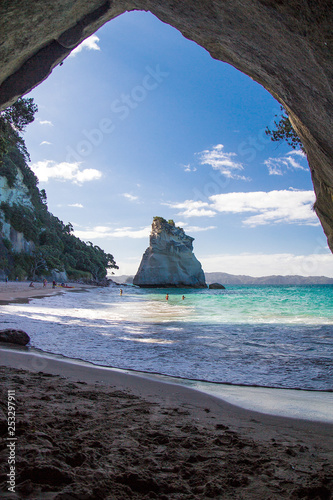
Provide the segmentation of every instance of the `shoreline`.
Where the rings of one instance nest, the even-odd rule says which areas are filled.
[[[11,353],[19,353],[21,367],[31,364],[29,360],[35,358],[32,366],[38,365],[37,359],[41,360],[41,366],[47,365],[47,360],[53,360],[79,367],[84,367],[103,372],[109,377],[114,373],[137,377],[157,383],[173,385],[198,392],[212,397],[242,409],[272,416],[290,418],[321,423],[333,424],[333,391],[320,391],[295,388],[283,388],[230,384],[183,378],[157,373],[97,364],[80,358],[73,358],[60,354],[54,353],[30,346],[16,346],[12,344],[0,343],[0,366],[2,357],[1,353],[10,353],[5,356],[11,358]]]
[[[83,363],[97,368],[117,371],[131,375],[139,376],[160,382],[173,383],[177,385],[189,388],[225,401],[246,410],[250,410],[265,414],[319,422],[333,423],[333,392],[322,390],[309,390],[298,388],[289,388],[252,385],[240,385],[236,384],[183,378],[156,372],[147,372],[134,369],[96,364],[79,358],[67,357],[63,355],[50,352],[31,346],[26,346],[27,350],[41,357],[45,356],[50,358],[60,359],[77,364]],[[28,282],[1,282],[0,287],[0,305],[3,298],[5,304],[24,302],[28,302],[32,299],[64,293],[68,291],[79,293],[86,290],[96,288],[96,286],[73,283],[74,288],[60,288],[53,289],[50,283],[47,288],[43,287],[43,283],[37,283],[35,288],[29,288]],[[0,347],[4,349],[10,348],[10,344],[2,343]]]
[[[34,282],[34,287],[29,287],[30,282],[28,281],[23,282],[9,281],[7,282],[0,282],[0,305],[5,305],[20,302],[29,302],[30,299],[41,298],[71,291],[85,290],[91,288],[95,288],[95,286],[86,284],[76,283],[65,283],[72,289],[59,286],[52,288],[52,283],[48,283],[46,287],[44,287],[42,282]]]
[[[300,427],[306,429],[320,428],[332,431],[331,435],[333,444],[333,424],[330,423],[272,415],[246,409],[223,400],[215,396],[201,392],[194,388],[180,385],[173,382],[157,380],[141,374],[128,373],[126,370],[109,368],[92,364],[88,362],[73,362],[74,360],[62,356],[58,359],[51,355],[42,355],[31,352],[22,352],[15,348],[9,350],[3,349],[1,344],[0,351],[0,366],[10,368],[19,369],[34,373],[41,373],[64,377],[69,380],[76,381],[81,381],[91,384],[114,385],[121,390],[130,391],[141,397],[165,400],[165,396],[177,398],[180,396],[189,401],[203,401],[216,409],[222,409],[232,416],[238,415],[237,420],[258,418],[265,423],[272,422],[282,423],[287,426],[295,424]],[[1,355],[6,350],[6,356]]]
[[[14,348],[7,349],[0,345],[0,366],[36,372],[37,371],[65,377],[71,380],[82,380],[88,383],[116,384],[122,390],[130,390],[142,397],[146,397],[169,394],[171,389],[172,394],[181,394],[190,399],[204,399],[220,406],[227,406],[235,413],[243,414],[246,418],[254,416],[261,416],[263,420],[279,420],[287,422],[298,422],[305,427],[321,426],[333,429],[333,422],[324,422],[303,418],[297,418],[265,413],[245,408],[227,401],[222,398],[187,385],[176,383],[174,378],[168,377],[159,380],[146,373],[132,372],[125,370],[97,365],[81,360],[77,360],[59,355],[54,355],[50,353],[40,353]],[[5,357],[1,354],[6,352]]]
[[[22,352],[18,349],[4,350],[0,349],[1,400],[5,403],[7,390],[15,391],[17,403],[17,429],[19,452],[17,459],[17,485],[24,498],[45,499],[52,500],[58,493],[109,499],[143,499],[244,498],[248,499],[304,497],[311,498],[314,491],[328,492],[333,484],[332,460],[333,438],[333,424],[268,415],[244,409],[212,396],[187,387],[113,370]],[[0,468],[0,478],[4,481],[7,463],[3,459]]]

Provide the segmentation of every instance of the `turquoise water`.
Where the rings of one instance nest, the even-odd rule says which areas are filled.
[[[173,305],[180,305],[181,294],[185,294],[185,305],[192,308],[190,320],[195,322],[202,321],[209,324],[216,323],[281,323],[285,322],[295,324],[333,324],[333,285],[315,286],[278,286],[230,286],[225,290],[202,290],[198,291],[180,290],[168,290],[169,296],[169,303]],[[157,292],[145,292],[153,300],[164,300],[165,293],[164,289]]]
[[[31,336],[31,345],[46,351],[86,360],[97,364],[164,374],[178,377],[223,383],[320,390],[333,390],[333,285],[315,286],[231,286],[224,290],[143,290],[132,287],[123,287],[124,293],[120,297],[118,288],[95,289],[84,292],[69,292],[63,295],[36,299],[27,304],[12,304],[1,308],[2,322],[9,326],[21,327]],[[164,300],[168,291],[169,301]]]

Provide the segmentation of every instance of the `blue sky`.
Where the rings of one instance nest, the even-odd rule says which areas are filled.
[[[88,39],[57,68],[48,79],[30,93],[39,107],[35,122],[28,127],[25,138],[31,157],[31,166],[39,179],[39,186],[47,191],[49,210],[66,223],[72,222],[77,236],[100,246],[113,254],[120,268],[118,274],[134,274],[146,249],[152,218],[157,215],[173,219],[195,238],[194,251],[206,272],[218,271],[259,276],[271,274],[333,275],[333,258],[318,220],[310,208],[315,200],[306,158],[286,145],[272,143],[264,132],[279,111],[279,105],[265,89],[229,65],[213,60],[206,51],[148,13],[131,12],[114,19]]]

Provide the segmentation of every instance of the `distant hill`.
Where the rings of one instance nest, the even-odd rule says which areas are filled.
[[[115,282],[119,284],[132,284],[133,282],[134,276],[132,275],[121,275],[119,276],[107,276],[110,278]]]
[[[333,284],[333,278],[330,278],[322,276],[314,276],[308,277],[296,275],[290,275],[286,276],[276,275],[260,277],[253,277],[245,275],[236,275],[220,272],[216,272],[212,273],[205,273],[207,284],[218,282],[224,285],[301,285],[324,284]]]
[[[220,272],[216,272],[212,273],[205,273],[207,284],[218,282],[224,285],[304,285],[327,284],[333,284],[333,278],[330,278],[322,276],[314,276],[308,277],[296,275],[290,275],[286,276],[276,275],[260,277],[253,277],[245,275],[236,275]],[[125,275],[117,276],[111,278],[118,283],[133,283],[133,276]]]

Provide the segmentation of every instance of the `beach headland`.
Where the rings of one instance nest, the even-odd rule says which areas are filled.
[[[147,378],[31,351],[26,348],[0,348],[1,405],[1,434],[0,497],[61,500],[70,499],[188,499],[255,499],[308,498],[329,499],[333,486],[332,454],[333,446],[333,425],[329,424],[267,415],[243,409],[192,389]],[[8,394],[15,394],[16,416],[15,495],[7,491],[8,457],[8,426],[6,418]]]

